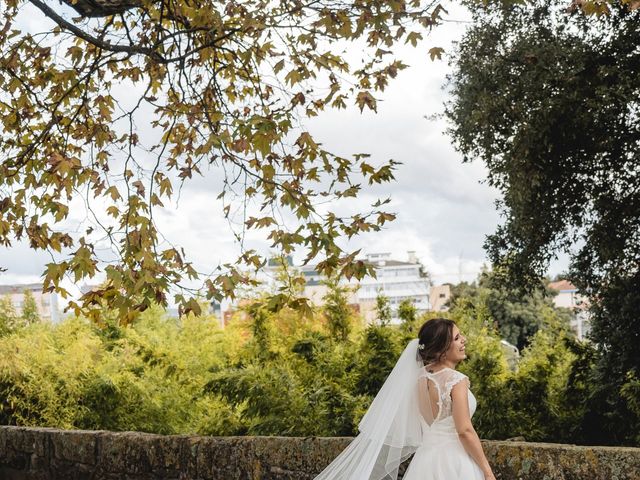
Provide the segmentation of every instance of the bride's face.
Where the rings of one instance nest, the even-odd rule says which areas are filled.
[[[446,359],[456,363],[460,362],[466,358],[465,346],[466,342],[466,338],[460,331],[457,326],[454,325],[452,329],[452,340],[450,345],[446,353]]]

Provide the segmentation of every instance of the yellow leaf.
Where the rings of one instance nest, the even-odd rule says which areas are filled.
[[[253,136],[252,142],[255,150],[256,150],[266,157],[271,151],[271,144],[269,136],[265,134],[260,133]]]
[[[269,164],[267,164],[262,167],[262,172],[264,180],[268,181],[272,180],[275,174],[275,170],[273,166]]]
[[[118,217],[120,212],[119,211],[118,207],[114,205],[110,205],[106,210],[107,214],[108,214],[116,218]]]
[[[359,107],[362,113],[365,105],[370,109],[377,112],[376,105],[376,101],[374,97],[367,91],[362,91],[358,93],[356,99],[356,103]]]
[[[150,201],[151,205],[156,206],[164,207],[163,203],[161,201],[158,196],[154,193],[152,193]]]
[[[121,197],[116,186],[110,186],[105,192],[105,194],[109,194],[111,197],[113,201],[118,201]]]
[[[429,55],[431,60],[433,61],[437,58],[439,61],[441,58],[442,53],[444,53],[444,49],[440,47],[432,47],[429,51]]]
[[[405,41],[405,45],[407,43],[411,43],[412,46],[416,48],[418,41],[422,39],[422,35],[418,32],[410,32],[407,36]]]
[[[160,194],[163,195],[171,196],[172,192],[172,184],[170,180],[166,177],[161,180],[160,185]]]
[[[280,72],[284,67],[285,63],[284,59],[276,63],[273,69],[276,74]]]
[[[318,144],[316,143],[308,132],[303,132],[296,141],[295,144],[299,146],[300,148],[304,148],[306,147],[314,150],[318,148]]]

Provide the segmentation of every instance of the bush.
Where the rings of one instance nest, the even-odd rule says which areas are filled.
[[[57,325],[39,323],[13,328],[0,338],[0,422],[7,424],[72,428],[145,431],[165,434],[190,433],[212,435],[356,435],[358,422],[388,375],[407,342],[416,335],[421,323],[437,314],[408,319],[402,326],[372,325],[362,329],[358,321],[338,331],[321,313],[306,318],[287,308],[274,313],[258,301],[252,308],[253,316],[238,316],[223,331],[215,317],[186,317],[179,320],[168,318],[159,309],[148,310],[135,324],[122,328],[106,317],[100,328],[82,318],[69,318]],[[515,371],[508,366],[488,298],[481,294],[469,299],[459,296],[449,314],[468,338],[468,358],[459,368],[468,375],[479,405],[473,421],[482,438],[501,439],[518,436],[541,441],[590,442],[592,425],[605,410],[590,400],[602,398],[601,383],[593,380],[599,353],[588,344],[578,342],[567,329],[565,319],[552,307],[541,308],[540,328],[529,340]],[[616,396],[629,407],[628,422],[640,427],[639,384],[637,373],[630,372]]]

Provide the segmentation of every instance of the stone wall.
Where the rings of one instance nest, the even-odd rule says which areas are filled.
[[[99,431],[70,431],[0,426],[0,480],[77,480],[84,479],[133,480],[188,479],[217,480],[310,480],[350,442],[349,438],[228,437],[166,436],[130,432],[118,433]],[[519,442],[496,442],[488,441],[483,443],[499,480],[640,480],[640,448],[607,448]]]

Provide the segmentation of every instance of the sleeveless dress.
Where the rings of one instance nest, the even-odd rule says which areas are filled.
[[[420,420],[422,428],[422,444],[417,450],[402,480],[484,480],[484,475],[479,467],[472,458],[465,450],[459,439],[452,414],[452,404],[451,391],[456,384],[462,381],[470,382],[467,376],[448,367],[430,374],[425,368],[421,374],[417,387],[421,415]],[[472,393],[468,390],[468,399],[470,415],[474,414],[476,407],[476,400]],[[436,406],[432,404],[429,390],[434,388],[438,398]]]

